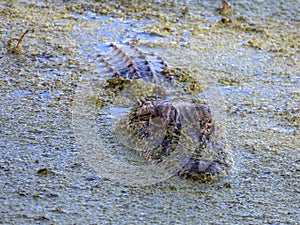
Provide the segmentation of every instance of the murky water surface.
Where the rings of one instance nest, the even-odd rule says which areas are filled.
[[[234,12],[230,17],[231,22],[226,18],[222,20],[218,8],[223,5],[220,1],[124,1],[6,1],[0,3],[0,156],[0,224],[299,224],[300,218],[300,72],[299,59],[300,1],[233,1]],[[127,42],[138,38],[138,46],[145,51],[153,51],[160,55],[172,66],[191,69],[203,86],[204,92],[226,130],[226,137],[235,162],[228,178],[212,184],[198,184],[176,177],[149,186],[139,187],[126,186],[98,173],[83,153],[82,147],[74,130],[73,110],[78,88],[83,81],[101,80],[102,68],[97,60],[97,55],[105,50],[105,42]],[[31,31],[24,37],[21,54],[7,53],[7,41],[12,38],[19,38],[27,28]],[[85,120],[96,124],[106,119],[110,122],[120,111],[109,115]],[[110,137],[110,129],[101,131],[105,141]],[[131,152],[132,158],[138,162],[142,158]],[[126,154],[118,159],[127,161]]]

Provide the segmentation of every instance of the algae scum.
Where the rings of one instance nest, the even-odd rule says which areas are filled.
[[[1,45],[0,64],[0,224],[298,224],[300,219],[300,139],[299,129],[300,125],[299,10],[299,1],[258,1],[233,1],[234,13],[220,13],[221,1],[151,1],[147,3],[136,1],[21,1],[1,1],[0,6],[0,21]],[[122,114],[122,107],[115,112],[103,113],[99,107],[99,93],[87,93],[86,99],[94,105],[87,113],[84,126],[73,119],[74,103],[78,102],[78,91],[83,84],[94,85],[92,81],[105,80],[101,75],[103,69],[97,60],[97,55],[105,50],[104,44],[108,42],[125,42],[135,40],[140,49],[157,53],[172,66],[187,69],[198,79],[205,101],[211,105],[218,119],[226,129],[226,139],[234,160],[234,165],[226,179],[209,184],[199,184],[175,177],[147,186],[128,186],[113,179],[120,173],[116,166],[115,176],[105,177],[94,167],[98,164],[104,174],[112,174],[111,168],[100,166],[108,157],[88,160],[82,149],[83,140],[94,137],[88,128],[99,130],[98,124],[108,124]],[[119,155],[118,162],[134,161],[137,167],[146,165],[146,161],[132,151],[123,149],[116,143],[111,150],[113,156]],[[23,39],[20,51],[9,52],[7,42],[13,38],[19,39],[26,30],[30,30]],[[100,131],[102,135],[103,145],[110,145],[112,138],[110,129]],[[78,124],[86,131],[83,139],[78,138]]]

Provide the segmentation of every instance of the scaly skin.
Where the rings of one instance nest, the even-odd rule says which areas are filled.
[[[165,96],[157,95],[157,91],[146,91],[145,98],[140,98],[140,104],[131,109],[130,113],[119,121],[115,128],[117,136],[123,140],[123,144],[141,153],[151,162],[163,166],[172,173],[190,179],[200,181],[206,181],[217,180],[225,175],[232,162],[228,154],[222,133],[214,120],[210,107],[204,104],[197,104],[179,100],[171,100],[166,91]],[[175,70],[170,69],[161,57],[151,54],[142,52],[133,45],[120,45],[110,44],[111,51],[99,57],[112,78],[108,79],[108,90],[113,90],[115,96],[122,90],[130,90],[128,83],[137,80],[143,80],[144,84],[155,84],[159,86],[169,86],[173,88],[175,92],[181,92],[188,79],[183,79],[182,83],[174,85],[174,80],[180,80],[182,74]],[[196,87],[199,85],[195,81],[186,87]],[[142,86],[141,92],[147,89],[146,86]]]
[[[117,124],[116,129],[120,136],[127,135],[128,146],[140,152],[150,161],[157,164],[169,165],[170,172],[175,173],[183,177],[199,181],[205,181],[216,180],[226,175],[226,169],[230,166],[231,162],[229,159],[226,146],[218,133],[218,129],[215,123],[209,106],[202,104],[195,104],[176,100],[174,101],[159,101],[155,102],[145,101],[140,105],[132,109],[130,113]],[[169,160],[172,158],[177,161]]]

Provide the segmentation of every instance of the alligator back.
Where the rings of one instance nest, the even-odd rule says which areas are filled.
[[[105,54],[99,55],[100,60],[104,65],[107,71],[109,71],[112,75],[112,77],[127,79],[137,79],[142,78],[150,82],[158,83],[162,77],[166,77],[168,71],[168,67],[165,61],[161,57],[151,53],[146,53],[141,51],[136,47],[132,45],[123,45],[109,44],[110,50]]]

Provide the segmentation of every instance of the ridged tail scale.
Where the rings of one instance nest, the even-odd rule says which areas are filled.
[[[139,49],[132,45],[123,45],[109,44],[110,51],[103,55],[99,55],[99,59],[104,65],[107,71],[109,71],[112,75],[112,77],[128,79],[143,79],[154,83],[159,84],[162,78],[162,77],[166,78],[166,72],[168,67],[164,60],[159,56],[153,54],[141,52]]]

